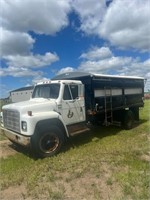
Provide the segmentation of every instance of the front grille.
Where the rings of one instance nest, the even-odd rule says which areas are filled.
[[[20,131],[20,113],[18,111],[14,110],[5,110],[7,109],[3,110],[3,119],[4,127],[10,130],[12,130],[19,133]]]

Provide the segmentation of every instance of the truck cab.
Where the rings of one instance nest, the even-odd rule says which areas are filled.
[[[37,154],[42,157],[45,157],[53,155],[60,151],[62,146],[65,141],[65,138],[76,132],[81,128],[81,124],[86,121],[85,107],[84,94],[84,86],[81,81],[67,80],[56,80],[52,81],[48,81],[39,83],[35,85],[32,97],[29,101],[19,102],[21,103],[10,104],[3,107],[3,130],[5,134],[12,142],[21,144],[22,145],[30,145],[35,152]]]

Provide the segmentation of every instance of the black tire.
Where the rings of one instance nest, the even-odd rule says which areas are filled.
[[[52,127],[47,130],[45,130],[42,132],[38,132],[34,134],[31,138],[31,146],[33,151],[35,152],[36,156],[44,158],[47,157],[53,156],[60,152],[61,149],[64,143],[64,136],[63,134],[58,127]]]
[[[123,124],[125,129],[128,130],[132,129],[133,128],[134,120],[134,115],[132,111],[130,109],[129,111],[125,111],[124,119]]]

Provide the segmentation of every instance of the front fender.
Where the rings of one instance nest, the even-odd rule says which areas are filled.
[[[61,119],[55,118],[52,119],[47,119],[39,121],[36,125],[36,126],[34,134],[40,133],[44,132],[43,133],[51,129],[51,127],[55,127],[59,128],[63,135],[68,137],[68,134],[64,125],[60,120]]]
[[[61,123],[61,125],[64,129],[65,133],[66,131],[67,137],[68,135],[67,129],[62,118],[60,114],[54,111],[49,111],[51,112],[34,113],[33,114],[32,116],[27,115],[27,114],[22,116],[21,122],[22,121],[26,121],[27,123],[27,131],[20,130],[22,131],[20,132],[24,135],[26,135],[30,136],[34,134],[37,130],[38,129],[41,127],[43,128],[44,126],[46,127],[51,126],[49,125],[57,121],[58,123],[59,121],[59,126]]]

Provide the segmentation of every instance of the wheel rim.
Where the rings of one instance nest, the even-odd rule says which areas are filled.
[[[40,146],[41,150],[45,153],[49,153],[53,152],[58,148],[59,144],[59,138],[55,135],[57,134],[52,133],[54,134],[49,134],[49,133],[45,135],[41,138],[40,142]]]

